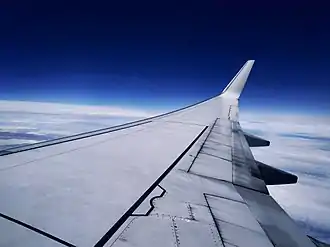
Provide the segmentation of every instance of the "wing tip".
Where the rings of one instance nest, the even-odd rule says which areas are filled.
[[[242,92],[250,73],[255,61],[255,60],[250,59],[252,60],[247,60],[245,63],[238,72],[229,83],[225,88],[221,94],[222,96],[227,97],[238,99],[240,96]]]

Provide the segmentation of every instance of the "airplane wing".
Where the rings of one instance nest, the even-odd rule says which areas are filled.
[[[305,235],[269,194],[266,185],[293,183],[297,182],[297,177],[284,171],[279,170],[255,160],[250,150],[250,146],[268,146],[270,142],[243,132],[238,121],[238,100],[254,62],[250,59],[240,70],[220,95],[196,104],[158,116],[118,126],[58,139],[1,151],[0,176],[0,246],[166,246],[221,246],[225,247],[244,246],[315,246],[311,240]]]

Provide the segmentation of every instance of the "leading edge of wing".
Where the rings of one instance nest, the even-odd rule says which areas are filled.
[[[183,111],[189,108],[194,107],[218,97],[231,98],[238,99],[245,85],[247,79],[254,63],[254,60],[248,60],[241,68],[225,88],[220,95],[213,96],[202,101],[165,113],[147,118],[123,124],[100,129],[96,130],[73,135],[54,139],[37,143],[24,145],[7,149],[0,150],[0,156],[4,156],[16,153],[35,149],[77,140],[94,136],[116,131],[149,123],[153,120],[157,118],[162,118],[177,112]]]
[[[246,83],[248,77],[254,64],[255,60],[248,60],[243,66],[240,70],[230,82],[223,91],[222,93],[222,97],[238,99],[240,96],[243,90]]]

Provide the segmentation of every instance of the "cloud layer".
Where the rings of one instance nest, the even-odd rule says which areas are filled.
[[[276,115],[255,113],[242,113],[240,117],[242,128],[248,132],[255,134],[271,141],[271,146],[264,148],[253,148],[253,153],[256,159],[273,166],[294,173],[300,178],[296,185],[270,186],[270,191],[273,196],[286,211],[304,230],[307,234],[324,241],[330,242],[330,117]],[[19,145],[33,143],[102,128],[117,125],[156,114],[143,111],[113,107],[77,106],[48,103],[0,101],[0,150]]]
[[[141,110],[113,107],[86,106],[49,103],[28,102],[18,101],[0,101],[0,150],[9,148],[14,146],[28,144],[48,140],[79,133],[108,127],[155,115],[157,113],[148,112]]]
[[[157,113],[148,112],[140,109],[136,109],[124,108],[115,106],[111,107],[107,106],[99,106],[79,105],[75,105],[55,103],[38,102],[18,101],[12,101],[0,100],[0,112],[23,112],[28,113],[51,114],[68,114],[81,115],[102,116],[139,117],[139,118],[157,114]]]
[[[299,178],[298,183],[294,185],[270,186],[270,191],[273,196],[286,211],[291,216],[302,226],[306,233],[324,241],[330,242],[330,133],[330,117],[273,115],[267,115],[248,113],[241,115],[241,126],[248,132],[254,133],[271,141],[270,147],[266,148],[253,148],[252,151],[256,159],[273,166],[296,174]]]

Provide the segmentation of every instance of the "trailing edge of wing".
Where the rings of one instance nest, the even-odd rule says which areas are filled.
[[[238,99],[239,98],[244,87],[246,83],[248,77],[255,61],[253,60],[248,60],[234,77],[226,87],[223,91],[221,95],[222,95],[222,97]]]

